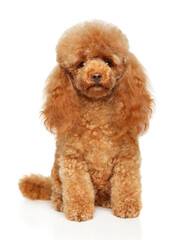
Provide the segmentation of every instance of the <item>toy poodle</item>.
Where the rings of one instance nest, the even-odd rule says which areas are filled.
[[[76,25],[66,31],[60,39],[56,49],[58,63],[49,76],[45,90],[45,102],[41,113],[43,117],[46,128],[56,135],[56,146],[55,159],[50,178],[32,174],[25,177],[19,181],[19,187],[24,197],[31,199],[50,200],[55,210],[64,212],[68,220],[83,221],[93,218],[94,206],[100,206],[111,208],[115,216],[123,218],[134,218],[138,216],[142,207],[141,198],[141,182],[140,171],[141,159],[138,141],[138,137],[147,130],[152,111],[153,100],[149,92],[147,78],[143,68],[137,59],[129,50],[129,45],[126,37],[116,26],[100,21],[93,21]]]

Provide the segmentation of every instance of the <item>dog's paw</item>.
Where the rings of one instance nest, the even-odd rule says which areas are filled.
[[[135,218],[139,216],[141,209],[141,204],[139,203],[132,203],[128,204],[123,203],[119,204],[114,207],[112,207],[113,212],[115,216],[122,218]]]
[[[139,216],[140,212],[141,211],[137,211],[133,210],[134,211],[128,210],[114,210],[113,212],[115,216],[122,218],[135,218]]]
[[[66,214],[66,218],[69,220],[78,222],[85,221],[89,220],[93,218],[93,214],[89,213],[83,213],[75,212],[73,211],[72,213],[68,213]]]
[[[68,206],[64,207],[64,211],[66,215],[66,217],[68,220],[80,222],[82,221],[86,221],[92,219],[93,217],[94,207],[93,205],[89,206],[87,206],[77,205],[72,207]]]
[[[51,199],[51,204],[56,211],[62,212],[63,210],[63,203],[61,194],[58,194],[54,192],[54,194],[52,194]]]

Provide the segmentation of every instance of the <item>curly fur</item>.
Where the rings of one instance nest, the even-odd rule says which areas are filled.
[[[76,25],[64,33],[56,47],[58,64],[48,78],[45,93],[46,100],[44,104],[42,114],[47,129],[56,134],[57,144],[55,159],[50,178],[45,178],[41,176],[31,175],[20,180],[19,187],[24,196],[33,199],[51,199],[52,206],[58,211],[64,211],[68,220],[81,221],[92,219],[95,205],[112,208],[114,215],[124,218],[138,217],[142,206],[141,201],[141,189],[140,170],[141,160],[137,138],[147,130],[152,111],[153,101],[148,90],[148,81],[143,68],[134,55],[130,52],[127,38],[117,27],[98,21],[94,21]],[[92,78],[94,73],[100,73],[102,77],[100,82],[96,84]]]

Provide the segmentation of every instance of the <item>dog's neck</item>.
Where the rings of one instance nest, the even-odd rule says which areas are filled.
[[[83,96],[81,95],[79,100],[80,108],[80,114],[82,118],[83,119],[90,123],[95,125],[96,126],[101,126],[112,122],[114,115],[113,106],[114,108],[114,96],[111,96],[113,95],[104,98],[98,99],[91,99],[85,96]]]

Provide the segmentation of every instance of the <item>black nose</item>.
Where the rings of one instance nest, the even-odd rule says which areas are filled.
[[[91,79],[96,83],[99,83],[100,82],[102,78],[102,74],[98,73],[95,73],[91,75]]]

